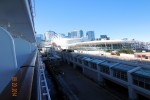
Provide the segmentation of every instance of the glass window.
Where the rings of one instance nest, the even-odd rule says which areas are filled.
[[[150,90],[150,83],[148,84],[149,83],[145,83],[145,88],[149,90]]]
[[[127,80],[127,73],[122,71],[117,70],[113,70],[113,76],[122,80],[128,81]]]
[[[133,78],[133,83],[136,85],[138,85],[138,80],[134,79]]]
[[[84,61],[84,65],[88,66],[88,62],[86,61]]]
[[[139,80],[139,85],[140,87],[144,87],[144,82],[140,81]]]
[[[77,58],[74,58],[75,62],[77,62]]]
[[[91,68],[96,69],[97,69],[97,67],[95,63],[91,63]]]
[[[81,65],[82,63],[81,59],[78,59],[78,61]]]
[[[133,84],[146,89],[149,90],[150,90],[150,86],[149,79],[143,78],[145,77],[133,76]]]
[[[104,66],[100,66],[100,71],[106,73],[106,74],[110,74],[109,68]]]

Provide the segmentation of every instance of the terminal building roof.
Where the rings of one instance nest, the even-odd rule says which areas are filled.
[[[94,59],[90,61],[97,64],[104,62],[104,60]]]
[[[134,72],[133,71],[133,75],[141,76],[142,77],[149,78],[150,80],[150,69],[144,68],[142,68],[138,70]]]
[[[108,44],[112,44],[125,43],[132,43],[134,41],[130,40],[97,40],[93,41],[80,42],[69,44],[68,45],[68,46],[77,45],[81,45],[94,44],[106,44],[104,43]]]
[[[94,59],[92,59],[87,57],[88,58],[83,59],[86,61],[90,61]]]
[[[106,61],[104,62],[99,64],[99,65],[103,65],[109,67],[113,66],[114,65],[118,63],[110,61]]]
[[[114,69],[127,72],[128,71],[133,69],[137,66],[133,66],[124,64],[118,64],[112,67],[112,69]]]

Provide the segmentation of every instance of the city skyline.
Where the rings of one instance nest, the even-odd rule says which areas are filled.
[[[142,41],[150,42],[149,38],[147,37],[150,37],[150,28],[149,30],[150,24],[150,1],[146,0],[121,0],[123,1],[117,0],[112,0],[114,1],[108,0],[88,0],[90,1],[84,0],[76,0],[72,1],[66,0],[59,1],[55,0],[56,1],[49,0],[51,1],[44,1],[46,2],[38,1],[36,3],[36,10],[35,25],[37,33],[38,34],[42,34],[50,29],[51,30],[53,30],[58,33],[63,33],[67,34],[69,31],[77,29],[81,29],[85,32],[91,30],[95,32],[95,37],[99,39],[99,36],[104,34],[108,35],[111,39],[124,39],[122,38],[134,39]]]

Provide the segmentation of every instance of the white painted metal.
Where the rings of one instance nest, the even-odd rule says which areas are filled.
[[[14,39],[15,47],[16,55],[17,59],[18,67],[21,67],[23,65],[29,65],[27,64],[26,64],[28,59],[30,58],[32,52],[31,51],[30,47],[30,43],[27,41],[20,38],[16,38]]]
[[[48,99],[49,100],[51,100],[50,93],[49,95],[49,90],[47,84],[46,78],[45,77],[44,68],[42,66],[40,70],[41,76],[41,77],[45,78],[44,79],[40,81],[44,83],[44,85],[42,85],[42,89],[45,88],[46,88],[46,89],[45,93],[43,90],[43,96],[46,95]]]
[[[12,37],[9,32],[4,29],[0,27],[0,48],[1,46],[0,51],[0,80],[1,78],[0,87],[0,92],[1,92],[11,79],[11,76],[14,75],[17,69],[17,63],[15,49],[14,41]]]
[[[1,0],[0,3],[0,26],[5,27],[10,33],[13,37],[20,37],[30,42],[35,42],[35,32],[34,28],[33,17],[31,11],[32,7],[29,1],[31,0]]]

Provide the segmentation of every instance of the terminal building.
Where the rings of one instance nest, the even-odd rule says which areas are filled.
[[[79,42],[68,46],[68,48],[75,50],[94,50],[92,51],[101,50],[116,50],[129,49],[136,50],[138,48],[142,48],[144,47],[143,44],[138,41],[132,40],[100,40],[96,41],[93,41]]]
[[[137,65],[133,65],[122,63],[115,61],[99,58],[101,59],[97,58],[91,57],[80,54],[64,52],[62,54],[63,60],[69,64],[71,64],[74,68],[79,70],[85,75],[93,80],[99,84],[99,85],[104,86],[106,85],[106,80],[107,80],[116,84],[119,86],[123,87],[127,92],[128,94],[128,98],[132,100],[137,100],[139,96],[142,96],[150,99],[150,67],[146,67]]]

